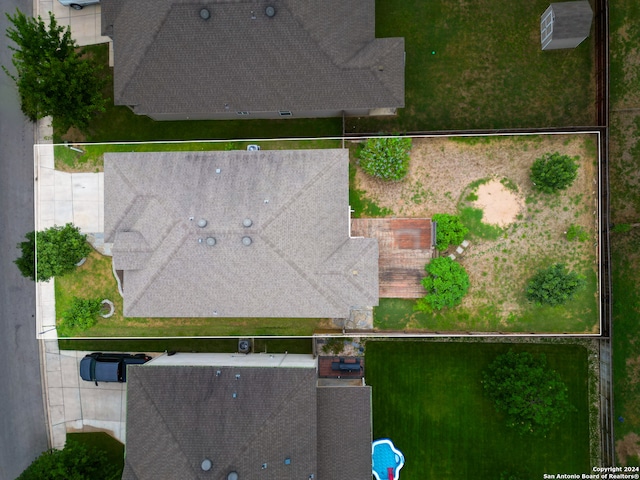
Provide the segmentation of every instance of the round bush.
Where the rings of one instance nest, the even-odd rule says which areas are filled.
[[[432,218],[433,221],[437,223],[436,230],[436,248],[441,251],[447,249],[449,245],[456,245],[462,243],[462,242],[469,231],[462,223],[462,222],[459,216],[447,214],[435,214]]]
[[[546,193],[551,193],[568,188],[573,182],[577,176],[578,164],[576,161],[578,157],[572,158],[566,155],[561,155],[557,152],[544,154],[541,158],[536,159],[531,168],[531,179],[536,189]]]
[[[82,299],[75,297],[70,307],[63,313],[61,322],[59,326],[59,332],[65,336],[74,331],[82,331],[92,327],[96,323],[98,315],[100,314],[103,302],[99,299]]]
[[[425,297],[417,301],[414,309],[427,312],[434,310],[440,310],[445,307],[452,307],[461,303],[462,299],[467,292],[470,284],[468,274],[462,266],[448,257],[439,257],[434,259],[424,267],[428,275],[421,282],[427,293]]]
[[[549,305],[554,306],[563,304],[572,298],[577,291],[586,285],[586,280],[574,272],[566,270],[564,264],[554,264],[553,266],[539,271],[531,278],[526,288],[526,295],[527,299],[539,305]]]
[[[390,181],[398,181],[405,177],[408,171],[409,161],[409,154],[411,147],[411,139],[403,137],[395,137],[391,138],[374,138],[368,139],[365,145],[358,153],[359,162],[364,171],[368,174],[375,177]]]

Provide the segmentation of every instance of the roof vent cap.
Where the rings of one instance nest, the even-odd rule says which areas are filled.
[[[243,226],[249,228],[247,227],[251,227],[253,223],[251,219],[249,218],[245,218],[243,221]]]
[[[242,239],[242,244],[246,246],[250,246],[252,244],[252,240],[251,237],[247,236],[244,236]]]
[[[202,218],[198,220],[197,225],[201,228],[207,227],[208,221]]]
[[[201,465],[201,469],[204,471],[208,471],[211,470],[212,466],[212,461],[206,458],[202,461]]]
[[[227,480],[238,480],[239,477],[238,476],[237,472],[233,471],[227,475]]]
[[[272,6],[267,6],[265,9],[265,13],[267,17],[273,18],[275,16],[276,12],[275,8]]]
[[[207,20],[209,19],[211,15],[209,10],[206,8],[202,8],[199,13],[201,19],[202,18],[203,20]]]
[[[206,244],[209,246],[214,246],[216,243],[216,239],[213,237],[207,237],[206,240]]]

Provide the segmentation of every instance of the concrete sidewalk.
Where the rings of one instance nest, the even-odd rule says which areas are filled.
[[[79,374],[79,361],[88,352],[59,351],[55,324],[56,318],[54,280],[44,283],[39,281],[36,285],[36,333],[41,343],[41,366],[46,415],[48,422],[50,446],[54,448],[64,448],[67,432],[104,430],[125,443],[126,389],[124,384],[103,383],[98,386],[81,380]],[[37,122],[34,161],[35,231],[72,222],[84,233],[95,233],[99,235],[103,232],[103,175],[99,173],[69,173],[56,171],[54,167],[54,148],[51,144],[53,135],[50,117]],[[34,16],[41,16],[48,24],[48,11],[53,13],[59,25],[69,26],[74,40],[81,46],[110,42],[110,59],[113,59],[110,38],[101,36],[101,9],[99,5],[89,6],[79,11],[63,6],[56,0],[34,0]]]

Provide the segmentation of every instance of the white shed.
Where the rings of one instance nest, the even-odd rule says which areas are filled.
[[[548,50],[568,48],[575,48],[585,39],[589,36],[593,15],[592,9],[589,4],[588,0],[553,3],[548,7],[541,17],[541,44],[542,50]]]

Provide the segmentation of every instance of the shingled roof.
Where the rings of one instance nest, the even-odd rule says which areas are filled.
[[[332,479],[369,480],[371,476],[371,387],[317,387],[315,368],[291,368],[151,366],[129,366],[127,392],[127,435],[125,464],[123,480],[139,480],[165,478],[196,479],[227,479],[230,472],[235,472],[238,479],[266,478],[289,479]],[[204,459],[210,460],[212,468],[204,472],[201,467]]]
[[[234,0],[211,0],[205,3],[192,0],[102,0],[102,32],[114,39],[114,100],[117,105],[130,105],[136,113],[153,116],[174,115],[196,118],[213,118],[218,114],[290,111],[297,112],[340,111],[404,107],[404,38],[375,39],[375,0]],[[207,8],[209,19],[202,19],[200,11]],[[274,16],[265,14],[267,6],[273,7]]]
[[[105,153],[105,240],[113,243],[114,268],[123,271],[124,315],[131,317],[291,317],[346,318],[352,306],[378,305],[378,247],[375,239],[349,237],[348,154],[346,149],[288,151],[261,151],[125,153]],[[204,228],[197,226],[201,218],[207,222]],[[208,245],[207,239],[215,239],[215,245]],[[242,243],[245,238],[251,239],[249,246]],[[246,219],[252,221],[249,227],[243,226]]]

